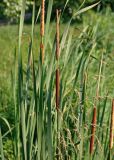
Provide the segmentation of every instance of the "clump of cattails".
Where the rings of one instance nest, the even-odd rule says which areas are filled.
[[[90,154],[92,155],[94,148],[94,143],[95,135],[96,125],[97,115],[97,111],[96,107],[94,107],[93,112],[92,126],[91,131],[90,145]]]
[[[113,148],[114,138],[114,100],[113,98],[112,104],[112,108],[111,119],[110,132],[110,143],[109,146],[111,150]]]
[[[44,20],[45,22],[45,0],[42,0],[41,9],[41,24],[40,29],[41,41],[40,45],[41,53],[41,57],[42,65],[44,62],[44,46],[43,42],[44,32],[45,27],[44,22],[45,24]]]
[[[60,39],[60,31],[59,20],[60,16],[60,12],[57,8],[56,13],[56,58],[57,62],[56,77],[56,107],[57,111],[59,108],[60,94],[60,73],[58,64],[60,52],[60,41],[59,43]]]

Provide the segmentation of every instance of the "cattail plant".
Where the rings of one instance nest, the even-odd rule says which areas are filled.
[[[90,145],[90,154],[92,155],[94,148],[94,141],[95,137],[96,123],[96,119],[97,111],[96,107],[94,107],[93,112],[92,126],[91,131]]]
[[[98,81],[97,84],[96,94],[94,103],[95,105],[93,110],[93,114],[92,125],[91,131],[90,146],[90,154],[91,156],[94,150],[94,146],[95,132],[96,128],[97,114],[97,110],[96,106],[99,100],[99,92],[100,88],[101,76],[103,64],[103,52],[101,58],[101,59],[99,67]]]
[[[44,36],[44,29],[45,25],[44,27],[45,15],[45,0],[42,0],[41,9],[41,24],[40,29],[41,41],[40,45],[41,53],[41,57],[42,65],[44,62],[44,46],[43,42]]]
[[[56,11],[56,59],[57,63],[56,74],[56,110],[58,111],[59,110],[60,100],[60,78],[59,63],[60,49],[60,41],[59,43],[60,39],[60,31],[59,20],[60,16],[59,18],[59,13],[60,13],[58,9]],[[59,150],[60,138],[60,134],[58,131],[57,142],[57,147],[56,152],[57,156],[57,160],[59,160]],[[59,124],[59,119],[58,115],[59,117],[59,112],[57,112],[57,131],[59,127],[58,128]]]
[[[59,43],[60,39],[60,35],[59,20],[59,16],[60,12],[57,8],[56,13],[56,22],[57,20],[56,25],[56,58],[57,62],[56,77],[56,108],[58,111],[59,107],[60,93],[59,94],[60,90],[60,75],[58,63],[59,62],[60,48],[60,41]]]
[[[110,132],[110,143],[109,146],[111,150],[113,148],[114,136],[114,100],[113,98],[112,104],[112,108],[111,119]]]

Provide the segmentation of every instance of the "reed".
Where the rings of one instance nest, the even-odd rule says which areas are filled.
[[[60,49],[60,27],[59,22],[60,16],[60,12],[57,8],[56,13],[56,58],[57,64],[56,75],[56,109],[58,110],[59,109],[60,99],[60,74],[59,66],[58,62],[59,63]]]
[[[44,49],[44,45],[42,41],[40,44],[41,56],[41,61],[43,65],[44,61],[44,53],[45,55],[44,51],[45,53]]]
[[[60,31],[59,20],[60,16],[60,12],[57,8],[56,13],[56,60],[58,61],[59,60],[60,52]]]
[[[56,109],[59,110],[60,98],[60,74],[59,69],[56,69]]]
[[[97,116],[97,111],[96,107],[94,107],[93,112],[93,116],[92,123],[91,132],[90,145],[90,155],[92,155],[94,150],[94,143],[95,137],[96,123],[97,118],[96,114]]]

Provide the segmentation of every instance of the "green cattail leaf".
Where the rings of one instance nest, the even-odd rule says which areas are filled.
[[[99,4],[100,2],[100,1],[90,6],[84,8],[75,13],[74,12],[73,18],[81,14],[82,13],[83,13],[93,8]]]
[[[3,147],[2,137],[1,130],[1,125],[0,127],[0,153],[1,157],[0,155],[1,159],[1,160],[5,160],[4,156]]]
[[[52,140],[52,125],[51,118],[52,117],[51,114],[52,107],[51,109],[52,104],[51,100],[52,94],[52,79],[51,77],[50,86],[48,92],[48,98],[47,102],[48,110],[48,132],[47,130],[48,134],[47,132],[48,146],[48,159],[51,160],[53,159],[53,155]]]

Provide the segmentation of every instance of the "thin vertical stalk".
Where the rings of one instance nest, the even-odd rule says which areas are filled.
[[[113,98],[112,104],[112,108],[111,119],[110,132],[110,143],[109,146],[111,150],[113,148],[114,138],[114,100]]]
[[[4,156],[3,147],[2,136],[1,129],[1,125],[0,127],[0,153],[1,157],[0,155],[1,159],[1,160],[5,160]]]
[[[57,148],[56,152],[57,156],[57,160],[58,160],[60,159],[59,154],[59,148],[60,140],[59,125],[59,117],[60,119],[59,115],[59,111],[58,113],[59,109],[60,105],[59,107],[60,103],[60,76],[59,63],[60,49],[60,28],[59,19],[60,19],[59,15],[60,17],[59,13],[60,13],[58,9],[56,11],[56,59],[57,63],[56,72],[56,103],[57,117],[57,129],[58,133],[57,138]]]
[[[45,23],[44,25],[45,21],[45,0],[42,0],[41,9],[41,24],[40,29],[41,41],[40,45],[41,53],[41,61],[43,65],[44,61],[44,53],[45,55],[44,50],[44,44],[43,39],[44,41],[44,37]]]
[[[60,94],[59,96],[60,88],[60,74],[59,69],[56,69],[56,108],[58,111],[59,107],[59,102],[60,104],[59,99]]]
[[[104,59],[103,54],[102,52],[101,60],[100,60],[99,73],[97,82],[99,82],[97,84],[96,95],[94,104],[97,105],[96,103],[98,102],[99,98],[100,85],[101,79],[102,70],[103,64],[103,57]]]
[[[96,107],[94,107],[93,112],[92,126],[91,131],[90,145],[90,154],[92,155],[94,148],[94,141],[95,137],[96,123],[96,119],[97,111]]]
[[[59,60],[60,50],[60,41],[59,43],[60,39],[60,32],[59,19],[59,10],[57,8],[56,13],[56,60],[58,61]]]
[[[41,56],[41,61],[43,65],[44,62],[44,45],[42,41],[40,44]]]
[[[57,8],[56,13],[56,58],[57,62],[56,77],[56,108],[58,111],[59,107],[60,93],[60,75],[59,66],[58,62],[59,62],[60,48],[60,41],[59,43],[60,39],[60,33],[59,18],[59,11]]]
[[[101,82],[101,78],[103,65],[103,57],[104,59],[103,55],[103,51],[102,53],[99,67],[99,71],[98,75],[97,84],[96,93],[94,102],[94,106],[95,106],[93,110],[93,115],[92,126],[91,133],[90,148],[90,154],[92,155],[94,148],[94,140],[95,134],[97,117],[99,117],[99,108],[97,107],[96,107],[99,101],[100,86]],[[97,108],[98,108],[98,114],[95,112],[97,112]],[[96,148],[95,153],[97,149],[98,148]]]

